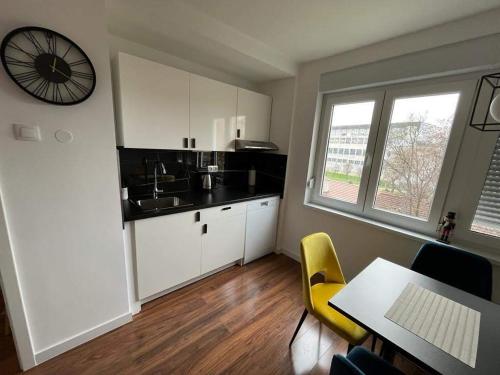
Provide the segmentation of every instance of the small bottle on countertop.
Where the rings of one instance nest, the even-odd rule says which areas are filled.
[[[251,166],[251,167],[248,172],[248,185],[251,186],[255,186],[256,182],[256,170],[254,166]]]

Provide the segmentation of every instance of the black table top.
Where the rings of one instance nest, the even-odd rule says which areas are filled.
[[[426,368],[438,373],[458,375],[465,374],[500,374],[500,305],[495,304],[383,259],[378,258],[359,274],[341,291],[328,302],[330,306],[342,313],[369,331],[374,332],[397,347],[410,358]],[[474,369],[464,363],[421,338],[384,317],[386,313],[409,282],[413,283],[480,312],[480,327],[476,365]]]
[[[128,201],[123,201],[123,209],[124,221],[131,221],[177,213],[202,209],[217,206],[236,203],[280,195],[280,193],[269,189],[241,188],[219,187],[209,191],[196,190],[172,193],[166,193],[162,196],[176,196],[193,205],[156,211],[144,211]],[[139,199],[150,198],[150,195]]]

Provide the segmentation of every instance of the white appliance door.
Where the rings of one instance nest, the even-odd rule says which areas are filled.
[[[279,201],[279,197],[275,197],[267,199],[261,200],[249,204],[247,212],[247,226],[245,240],[245,251],[244,262],[245,264],[261,257],[274,251],[276,246],[276,236],[278,219]]]

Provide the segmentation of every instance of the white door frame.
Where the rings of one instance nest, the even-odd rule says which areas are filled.
[[[11,244],[5,209],[4,210],[2,195],[0,189],[0,281],[8,315],[15,344],[19,363],[22,369],[26,370],[36,365],[34,353],[27,320],[25,307],[23,301],[15,259]]]

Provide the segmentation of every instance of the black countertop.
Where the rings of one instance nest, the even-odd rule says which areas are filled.
[[[129,201],[123,201],[123,207],[124,221],[133,221],[152,217],[197,210],[217,206],[247,201],[275,196],[279,196],[281,192],[269,190],[250,188],[239,188],[219,187],[210,191],[203,191],[197,190],[173,193],[166,193],[161,196],[174,196],[178,197],[186,202],[192,203],[193,205],[152,211],[144,211]],[[147,199],[152,198],[150,195],[143,197],[134,197],[138,199]]]

